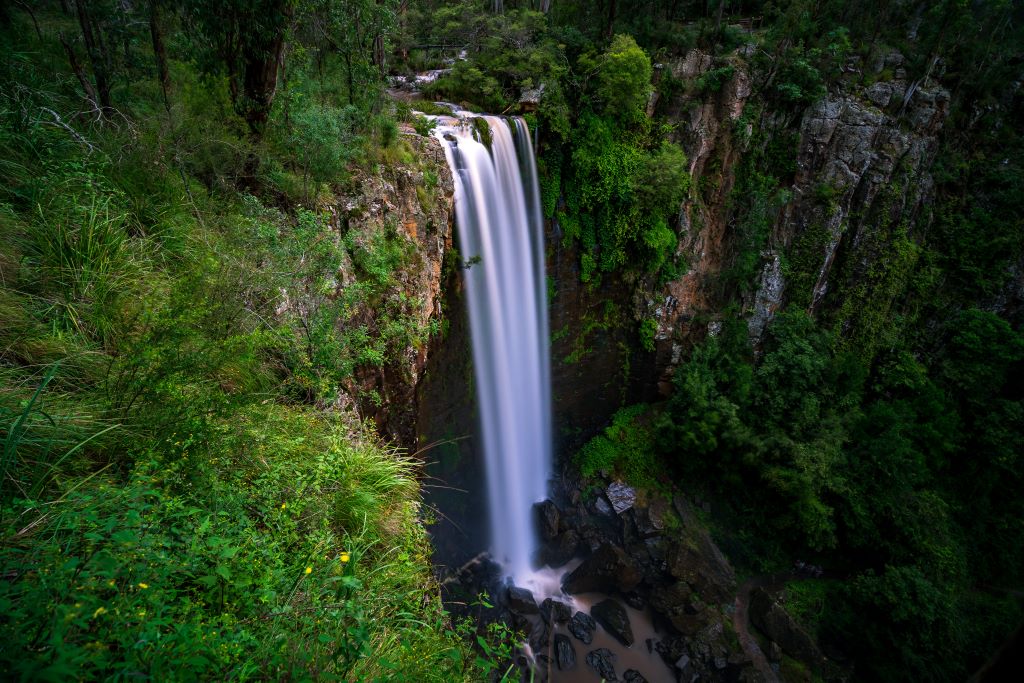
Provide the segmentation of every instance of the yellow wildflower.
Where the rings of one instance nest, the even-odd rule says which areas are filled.
[[[287,505],[286,503],[282,503],[280,507],[281,507],[282,511],[284,509],[286,509]]]
[[[107,612],[106,608],[101,606],[94,611],[93,618],[95,618]]]
[[[342,563],[347,563],[350,561],[351,557],[349,552],[348,551],[344,551],[340,553],[340,557],[339,558]]]
[[[308,575],[309,574],[312,572],[312,568],[311,566],[307,566],[305,569],[304,573]]]
[[[145,583],[141,582],[139,584],[138,582],[138,587],[142,589],[148,589],[149,585]]]

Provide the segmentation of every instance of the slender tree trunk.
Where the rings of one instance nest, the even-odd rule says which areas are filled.
[[[346,65],[347,85],[349,106],[350,105],[354,106],[354,93],[353,70],[350,51],[346,50],[344,53],[344,57]]]
[[[93,24],[86,5],[86,0],[76,0],[75,5],[77,18],[83,37],[95,80],[96,92],[102,112],[106,115],[112,108],[110,93],[110,84],[106,67],[106,63],[101,52],[101,47],[93,30]]]
[[[158,77],[162,92],[165,109],[170,113],[169,91],[171,86],[167,54],[159,20],[159,10],[156,0],[150,0],[150,15],[149,19],[152,44],[157,67]]]
[[[617,0],[609,0],[609,4],[607,18],[607,24],[605,32],[605,36],[609,39],[612,37],[614,29],[614,24],[617,12]]]
[[[18,1],[15,4],[26,12],[29,16],[32,22],[38,39],[42,41],[43,39],[39,25],[31,6],[27,2]]]
[[[93,107],[99,106],[95,90],[91,81],[86,75],[84,70],[75,53],[73,48],[66,38],[62,31],[59,35],[59,39],[64,49],[73,72],[75,74],[84,90],[86,97],[90,102]]]

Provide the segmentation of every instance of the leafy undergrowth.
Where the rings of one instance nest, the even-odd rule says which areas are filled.
[[[427,541],[416,517],[416,486],[409,463],[387,449],[351,435],[331,415],[269,404],[250,407],[211,427],[200,443],[196,434],[170,432],[164,445],[145,449],[137,462],[120,474],[109,467],[85,478],[70,477],[47,498],[14,500],[3,509],[3,580],[0,584],[0,606],[5,616],[0,631],[5,643],[2,668],[12,675],[34,679],[128,677],[142,673],[164,680],[206,678],[303,678],[451,680],[467,666],[461,643],[449,631],[427,571]]]
[[[56,35],[69,19],[50,12],[40,16],[43,31],[0,31],[0,49],[13,56],[0,67],[0,537],[0,678],[34,681],[96,678],[477,681],[492,664],[467,647],[468,626],[452,628],[429,570],[428,543],[418,516],[419,494],[413,462],[387,447],[344,406],[341,389],[360,365],[379,365],[414,329],[371,329],[351,313],[392,285],[398,248],[389,237],[355,251],[312,201],[346,179],[346,159],[294,159],[277,142],[309,122],[294,111],[290,129],[274,119],[261,143],[223,112],[223,91],[201,78],[187,62],[172,61],[175,88],[165,111],[146,71],[125,71],[119,111],[84,115]],[[360,143],[340,137],[335,145],[372,160],[398,153],[395,139],[373,141],[379,120],[341,121]],[[375,267],[342,288],[338,273],[352,258]]]

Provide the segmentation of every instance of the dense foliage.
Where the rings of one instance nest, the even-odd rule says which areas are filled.
[[[389,227],[357,240],[324,214],[324,203],[379,167],[415,162],[397,130],[400,113],[384,95],[387,75],[447,66],[426,95],[499,113],[524,101],[538,146],[544,214],[577,258],[579,276],[593,294],[612,279],[654,285],[683,274],[681,204],[719,205],[727,221],[727,261],[707,289],[720,306],[721,327],[685,355],[669,402],[623,408],[575,460],[586,476],[607,472],[650,487],[681,483],[717,500],[722,544],[747,572],[786,569],[797,556],[826,565],[830,579],[793,586],[791,608],[860,678],[949,680],[966,678],[1020,620],[1024,559],[1024,335],[1005,303],[1024,250],[1020,73],[1023,17],[1019,2],[989,2],[546,0],[260,0],[255,2],[57,0],[0,6],[0,443],[1,670],[10,677],[296,678],[478,680],[495,662],[473,656],[448,622],[431,587],[412,466],[342,408],[359,372],[376,370],[428,338],[393,281],[409,246]],[[749,300],[798,169],[794,155],[803,111],[831,90],[893,79],[890,68],[864,68],[897,50],[909,83],[937,79],[952,95],[931,178],[930,216],[912,231],[900,215],[880,217],[871,241],[841,267],[822,307],[808,314],[824,229],[810,225],[783,256],[788,298],[755,350],[737,302]],[[672,123],[671,102],[713,103],[743,69],[753,93],[733,126],[735,183],[724,193],[713,157],[696,184]],[[697,47],[712,61],[700,76],[684,81],[658,66]],[[610,326],[623,309],[609,300],[587,329]],[[638,346],[653,352],[658,323],[644,319]],[[885,190],[894,203],[912,180],[902,177]],[[813,194],[827,208],[837,190],[825,184]],[[343,287],[336,276],[344,264],[357,276]]]
[[[410,163],[411,156],[381,95],[382,73],[374,61],[374,20],[363,21],[358,44],[342,8],[332,3],[126,3],[80,0],[3,6],[0,59],[0,507],[0,672],[8,679],[43,680],[150,677],[160,679],[479,680],[494,664],[466,646],[474,624],[455,629],[440,604],[421,518],[416,463],[385,445],[338,399],[360,367],[381,367],[399,349],[426,339],[393,283],[410,247],[386,229],[362,241],[343,233],[323,210],[326,200],[380,163]],[[335,281],[344,262],[355,277],[347,288]],[[352,316],[365,305],[379,310],[372,323]],[[366,16],[377,16],[383,3],[366,2]]]

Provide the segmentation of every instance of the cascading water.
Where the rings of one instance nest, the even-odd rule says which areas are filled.
[[[538,547],[531,506],[546,497],[552,450],[549,348],[543,233],[536,171],[528,127],[521,118],[479,117],[462,111],[451,117],[438,117],[434,135],[443,143],[455,180],[456,218],[465,271],[478,410],[480,417],[487,476],[493,557],[517,585],[533,584],[532,557]]]

